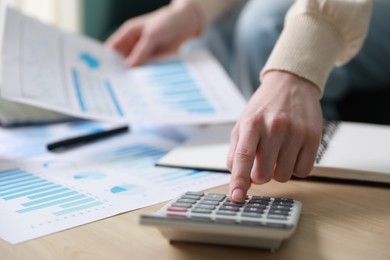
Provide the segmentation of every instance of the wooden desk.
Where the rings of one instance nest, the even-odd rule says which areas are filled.
[[[175,243],[171,244],[161,236],[159,232],[154,228],[137,225],[137,216],[142,212],[154,211],[160,208],[162,204],[127,213],[13,246],[4,241],[0,240],[0,259],[14,260],[21,259],[57,259],[107,259],[111,260],[122,259],[225,259],[291,259],[330,259],[355,260],[359,259],[386,260],[390,259],[390,188],[306,181],[291,181],[284,184],[273,182],[265,185],[252,187],[251,194],[256,195],[282,196],[295,198],[303,202],[303,210],[300,221],[295,234],[290,240],[284,242],[280,249],[274,254],[264,250],[181,243]],[[227,193],[227,185],[209,190]]]

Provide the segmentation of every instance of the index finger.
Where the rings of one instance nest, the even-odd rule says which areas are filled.
[[[245,200],[246,194],[250,186],[250,177],[255,158],[258,145],[260,141],[260,135],[258,131],[252,130],[244,130],[240,129],[238,142],[234,152],[233,153],[233,163],[232,167],[230,183],[229,188],[229,195],[231,200],[235,202],[241,202]]]

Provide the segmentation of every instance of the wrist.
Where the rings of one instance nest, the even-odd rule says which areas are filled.
[[[193,1],[189,0],[174,0],[170,5],[170,6],[175,14],[176,13],[184,17],[185,20],[187,20],[192,32],[192,36],[197,37],[201,35],[203,33],[204,27],[203,15],[201,11],[199,6]]]
[[[262,81],[263,83],[268,81],[271,82],[278,82],[285,86],[291,87],[294,91],[297,90],[301,90],[305,91],[305,93],[316,96],[320,99],[322,94],[320,87],[318,86],[314,83],[308,80],[290,72],[279,70],[271,70],[266,72],[263,76]]]

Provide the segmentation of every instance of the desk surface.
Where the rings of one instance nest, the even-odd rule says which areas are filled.
[[[279,250],[274,253],[267,251],[255,249],[182,243],[168,243],[155,228],[137,225],[137,218],[140,213],[158,210],[164,204],[161,204],[130,212],[61,232],[13,246],[4,241],[0,240],[0,259],[57,259],[160,259],[236,259],[277,259],[344,259],[384,259],[390,259],[390,189],[385,187],[379,187],[306,181],[291,181],[284,184],[273,182],[260,186],[252,186],[251,195],[283,196],[295,198],[303,202],[303,211],[296,232],[291,239],[284,242]],[[227,192],[227,185],[207,191]]]

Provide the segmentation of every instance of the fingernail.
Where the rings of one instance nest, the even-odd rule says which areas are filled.
[[[235,189],[232,194],[232,199],[235,201],[240,202],[244,201],[244,193],[242,189]]]

